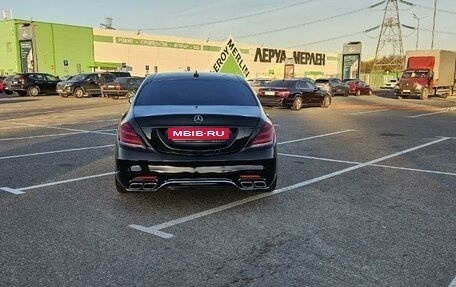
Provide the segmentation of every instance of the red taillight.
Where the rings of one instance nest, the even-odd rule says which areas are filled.
[[[274,128],[272,124],[268,122],[265,122],[262,127],[258,134],[257,134],[253,140],[250,145],[250,147],[259,147],[272,144],[275,140],[275,132]]]
[[[126,122],[119,127],[118,132],[118,138],[120,143],[127,146],[138,148],[145,148],[145,146],[143,142],[140,137],[130,124]]]
[[[257,95],[262,96],[264,96],[264,90],[263,89],[259,89],[257,93]]]
[[[276,94],[280,97],[285,98],[289,96],[290,95],[290,91],[288,90],[283,90],[285,91],[280,91]]]

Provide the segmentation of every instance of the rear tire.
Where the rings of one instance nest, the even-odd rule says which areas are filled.
[[[321,108],[328,108],[330,106],[331,102],[331,97],[328,95],[326,95],[323,99],[320,105]]]
[[[27,91],[27,95],[33,97],[37,96],[39,93],[39,88],[35,86],[30,86],[32,87],[29,87]]]
[[[119,95],[111,95],[111,98],[115,100],[118,100],[119,99]]]
[[[126,193],[128,192],[121,184],[118,180],[116,176],[115,179],[115,184],[116,188],[119,193]]]
[[[299,111],[302,107],[302,100],[301,96],[297,96],[294,100],[291,109],[295,111]]]
[[[59,94],[59,95],[64,98],[67,98],[68,96],[68,94],[62,93]]]

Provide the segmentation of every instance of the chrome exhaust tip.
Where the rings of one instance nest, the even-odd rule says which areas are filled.
[[[254,184],[255,188],[259,188],[263,189],[267,187],[266,182],[264,181],[254,181]]]
[[[250,181],[241,181],[240,184],[243,189],[253,189],[254,187],[254,183]]]
[[[141,183],[133,182],[135,183],[131,183],[129,186],[129,189],[134,190],[141,190],[143,188],[143,184]]]
[[[143,189],[146,190],[154,190],[156,188],[157,184],[155,183],[144,183],[143,185]]]

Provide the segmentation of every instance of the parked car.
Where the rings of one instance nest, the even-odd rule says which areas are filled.
[[[108,73],[114,74],[117,78],[122,77],[131,77],[131,76],[130,72],[112,71],[114,72],[110,72]]]
[[[15,92],[21,96],[36,96],[40,94],[55,94],[57,84],[60,80],[59,78],[49,74],[43,73],[18,73],[12,78],[11,87],[11,91]]]
[[[372,95],[372,90],[370,86],[364,82],[360,80],[351,80],[353,81],[348,81],[345,83],[349,86],[349,90],[350,94],[354,94],[354,95],[358,96],[362,94]]]
[[[15,75],[14,74],[12,75],[8,75],[3,81],[3,90],[5,94],[10,95],[14,92],[11,90],[12,80],[13,79]]]
[[[81,98],[85,95],[90,96],[96,96],[102,94],[100,86],[107,82],[111,82],[116,79],[115,75],[111,73],[83,73],[73,76],[69,81],[62,81],[57,84],[56,89],[57,93],[63,97],[67,97],[71,95],[76,97]]]
[[[71,79],[74,75],[67,75],[59,77],[61,81],[67,81]]]
[[[265,86],[266,85],[270,82],[271,82],[271,79],[267,79],[255,78],[257,79],[253,79],[249,80],[249,84],[255,92],[256,94],[260,88]]]
[[[338,95],[348,96],[349,94],[348,86],[343,82],[339,79],[335,78],[320,78],[316,80],[315,81],[315,85],[321,89],[327,91],[331,96]]]
[[[277,146],[275,130],[271,121],[265,113],[246,80],[239,76],[219,73],[190,73],[159,73],[147,77],[139,89],[129,110],[119,124],[116,140],[115,163],[115,179],[116,187],[119,192],[139,191],[154,191],[165,187],[186,186],[207,186],[235,188],[247,191],[271,191],[275,189],[277,181]]]
[[[329,107],[331,103],[331,95],[326,91],[319,89],[311,80],[303,79],[286,79],[282,80],[275,80],[270,82],[266,87],[260,88],[257,95],[260,101],[263,106],[272,106],[287,107],[296,110],[300,110],[302,106],[319,106],[325,108]]]
[[[385,89],[394,89],[397,84],[398,86],[399,80],[395,79],[391,79],[393,80],[390,80],[384,83],[384,85],[380,88]]]
[[[0,76],[0,93],[2,93],[4,88],[3,81],[6,77],[4,76]]]
[[[123,77],[117,78],[113,82],[104,83],[101,87],[102,93],[106,96],[110,97],[114,99],[119,99],[119,97],[125,97],[130,98],[134,96],[137,90],[145,78],[143,77]]]

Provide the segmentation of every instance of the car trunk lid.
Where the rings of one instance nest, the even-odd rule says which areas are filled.
[[[158,105],[156,106],[136,106],[133,111],[137,123],[153,148],[160,152],[167,153],[193,155],[207,155],[229,153],[237,152],[243,148],[251,137],[253,131],[257,128],[261,114],[259,107],[255,106],[168,106]]]

